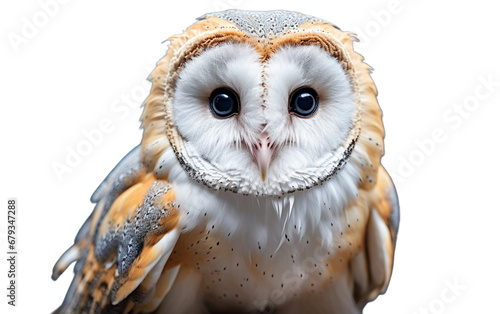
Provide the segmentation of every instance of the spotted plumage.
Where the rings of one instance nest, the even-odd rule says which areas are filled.
[[[296,12],[280,11],[259,12],[230,10],[204,15],[182,34],[171,37],[169,49],[149,77],[153,85],[141,118],[144,131],[142,143],[125,156],[98,188],[91,199],[97,205],[76,236],[74,245],[63,254],[54,268],[54,280],[75,260],[75,277],[58,312],[182,313],[257,312],[295,313],[360,313],[365,305],[386,290],[391,275],[399,216],[397,194],[389,176],[381,164],[384,132],[376,89],[363,58],[353,50],[354,36],[323,20]]]

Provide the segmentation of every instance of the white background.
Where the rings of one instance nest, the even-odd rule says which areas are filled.
[[[52,266],[63,251],[71,245],[78,229],[92,209],[89,197],[103,178],[128,151],[140,142],[139,107],[149,86],[144,81],[155,63],[165,52],[164,39],[183,30],[203,13],[232,7],[243,9],[286,9],[299,11],[329,20],[344,29],[357,32],[362,42],[356,46],[373,68],[386,128],[386,155],[382,161],[396,181],[401,203],[401,225],[392,280],[387,293],[365,307],[365,313],[498,313],[500,270],[499,244],[500,236],[498,195],[500,177],[498,148],[500,132],[500,83],[488,90],[482,81],[500,82],[499,11],[488,1],[432,1],[428,0],[326,1],[269,1],[231,0],[209,1],[67,1],[57,7],[47,19],[41,5],[50,0],[2,1],[0,12],[1,30],[0,87],[1,169],[0,207],[6,208],[1,215],[0,313],[48,313],[61,303],[72,276],[70,269],[55,283],[50,278]],[[7,306],[6,211],[9,196],[18,199],[18,307]],[[53,165],[66,164],[68,152],[85,142],[85,132],[95,132],[106,120],[112,130],[90,147],[90,151],[58,177]],[[38,24],[26,37],[22,31],[34,18]]]

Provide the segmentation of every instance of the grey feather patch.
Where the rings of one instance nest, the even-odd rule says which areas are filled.
[[[391,211],[390,218],[389,216],[389,221],[392,226],[394,229],[396,236],[397,234],[399,229],[400,219],[400,213],[399,200],[394,184],[392,183],[388,189],[386,191],[386,195],[390,203]]]
[[[74,243],[78,243],[79,242],[88,235],[90,230],[93,213],[91,213],[88,217],[84,223],[80,228],[75,238]]]
[[[281,10],[267,11],[254,11],[232,10],[227,10],[225,11],[209,13],[199,18],[199,20],[205,19],[212,16],[224,19],[237,25],[237,27],[249,34],[249,35],[263,39],[270,36],[278,36],[283,35],[296,29],[302,24],[313,21],[325,21],[309,15],[302,14],[297,12]]]
[[[142,251],[145,239],[147,235],[155,233],[159,227],[158,222],[164,215],[168,214],[166,210],[161,204],[157,204],[157,200],[168,192],[171,189],[167,182],[161,181],[156,181],[149,189],[144,200],[137,210],[134,217],[125,222],[124,228],[120,229],[114,228],[110,225],[110,231],[101,238],[96,238],[95,245],[95,255],[98,260],[104,261],[108,259],[114,251],[117,253],[117,270],[120,275],[127,273],[135,259],[139,256]]]

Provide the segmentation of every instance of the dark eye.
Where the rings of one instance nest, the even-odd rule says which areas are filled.
[[[237,94],[232,89],[224,87],[214,89],[212,92],[209,99],[209,106],[211,111],[213,115],[219,118],[227,118],[239,112],[239,98]]]
[[[289,111],[300,117],[309,117],[313,115],[317,110],[319,105],[319,101],[318,94],[313,88],[307,87],[300,87],[293,92],[290,97],[289,107]]]

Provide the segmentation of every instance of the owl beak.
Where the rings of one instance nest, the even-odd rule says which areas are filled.
[[[252,152],[256,162],[260,171],[261,177],[264,182],[266,180],[267,174],[274,152],[274,146],[271,142],[267,133],[263,133],[257,142],[257,144],[252,145]]]

